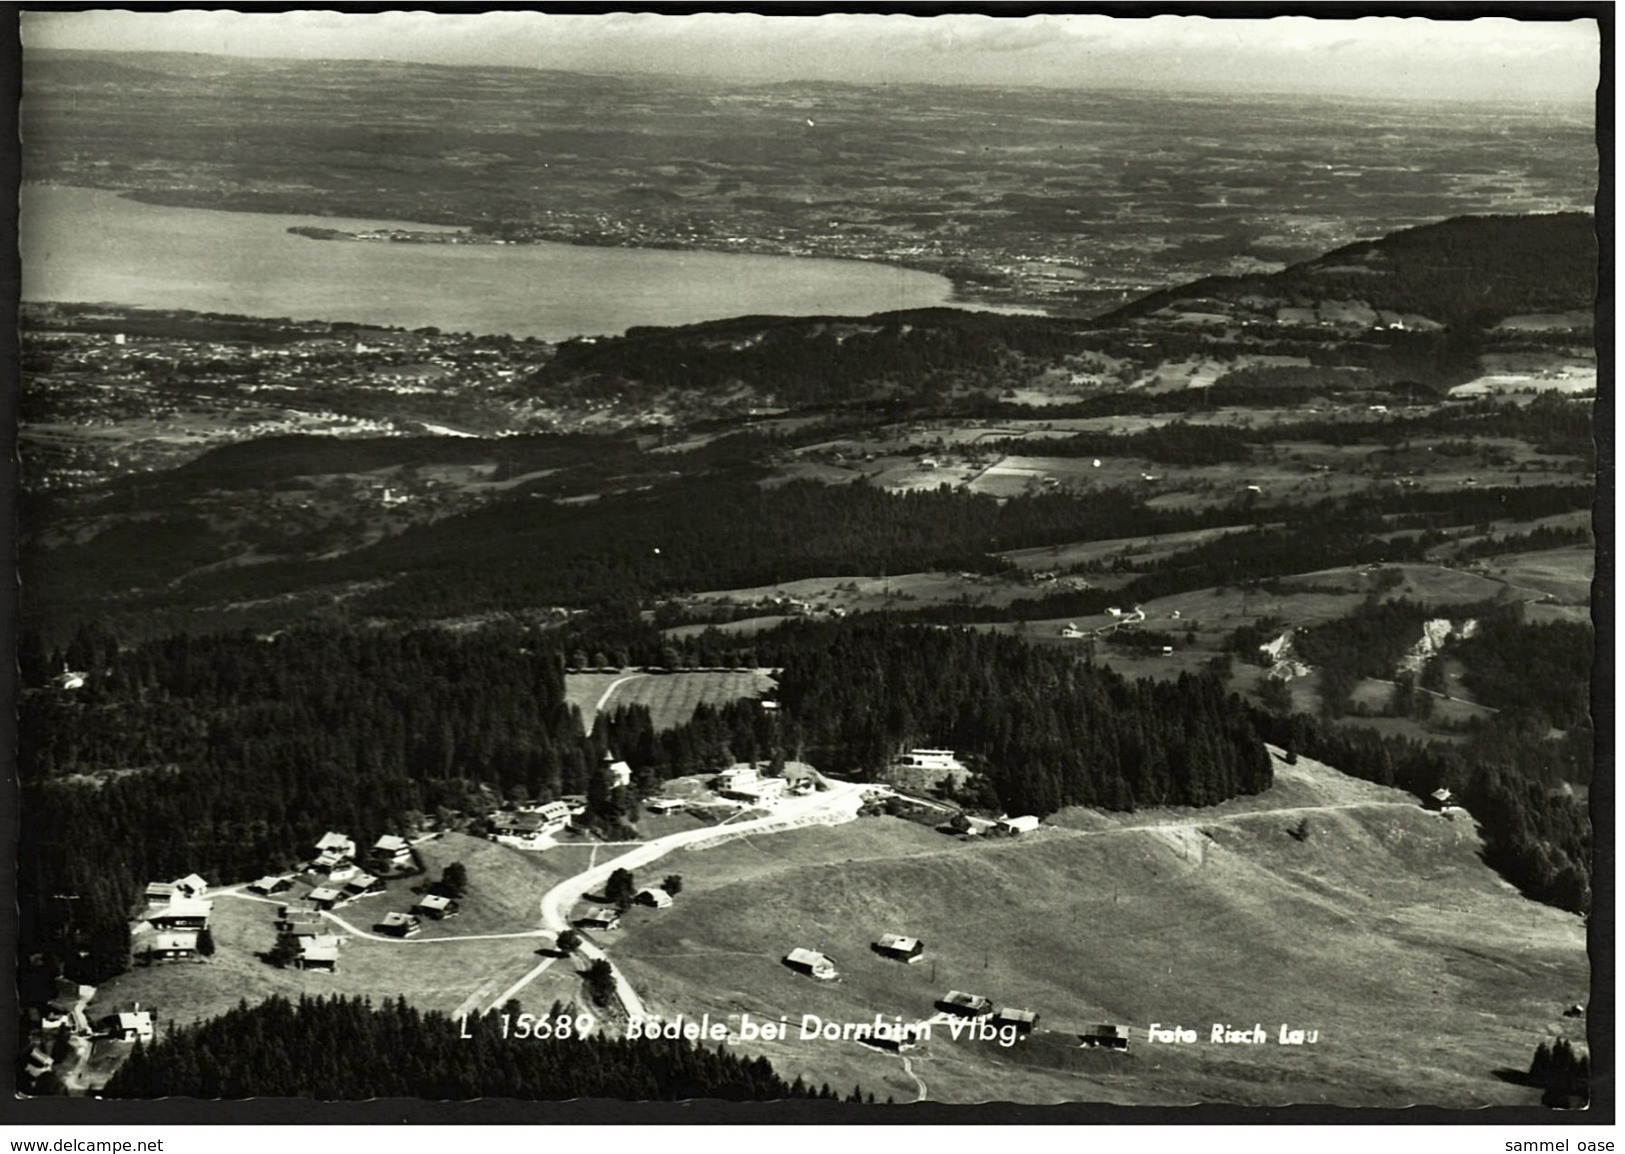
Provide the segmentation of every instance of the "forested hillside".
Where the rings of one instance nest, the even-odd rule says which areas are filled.
[[[20,764],[25,825],[19,851],[24,936],[53,964],[97,982],[129,963],[127,920],[143,883],[197,871],[212,880],[242,880],[301,861],[324,830],[342,829],[364,842],[436,815],[445,823],[488,812],[504,799],[595,792],[594,769],[608,748],[632,762],[637,792],[672,776],[718,768],[737,758],[801,751],[832,770],[870,771],[903,747],[929,741],[954,741],[985,760],[990,806],[1043,814],[1065,805],[1206,804],[1267,787],[1270,773],[1255,736],[1214,682],[1195,678],[1180,686],[1136,684],[1006,638],[882,624],[789,629],[761,650],[785,667],[783,723],[749,701],[719,712],[702,707],[688,726],[655,735],[646,710],[625,710],[584,738],[563,694],[564,655],[553,640],[519,630],[366,632],[307,627],[264,641],[250,635],[169,638],[121,650],[110,636],[78,643],[97,671],[79,691],[33,691],[22,700]]]
[[[613,1040],[600,1034],[544,1039],[504,1035],[500,1014],[462,1023],[435,1012],[424,1013],[399,1000],[374,1005],[360,999],[303,997],[296,1004],[278,995],[251,1007],[244,1004],[216,1019],[169,1033],[150,1046],[139,1046],[103,1090],[105,1097],[233,1099],[267,1097],[357,1100],[394,1097],[460,1102],[483,1098],[530,1100],[609,1099],[624,1101],[677,1101],[709,1098],[733,1101],[840,1100],[831,1088],[784,1082],[765,1058],[751,1058],[681,1040]],[[555,1003],[548,1015],[549,1022],[564,1018],[570,1010]],[[846,1101],[864,1101],[857,1090]]]

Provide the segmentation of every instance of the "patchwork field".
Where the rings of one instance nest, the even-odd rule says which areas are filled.
[[[801,1020],[804,1013],[839,1022],[923,1021],[950,987],[1040,1012],[1039,1033],[1014,1047],[954,1040],[942,1026],[907,1061],[849,1042],[791,1039],[752,1046],[784,1072],[913,1100],[921,1094],[939,1101],[1089,1101],[1480,1105],[1533,1102],[1534,1093],[1496,1074],[1524,1068],[1541,1037],[1580,1029],[1560,1011],[1588,995],[1585,930],[1577,917],[1525,901],[1481,863],[1473,821],[1425,813],[1409,795],[1359,782],[1305,759],[1292,768],[1277,761],[1278,783],[1268,794],[1210,809],[1111,815],[1074,810],[1019,840],[965,841],[895,819],[877,818],[679,855],[686,885],[679,905],[629,925],[608,948],[653,1009],[667,1016]],[[1136,1031],[1130,1055],[1080,1053],[1074,1035],[1097,1020],[1125,1023]],[[818,949],[836,961],[841,979],[825,983],[798,976],[779,961],[795,945]],[[885,931],[921,937],[926,960],[910,967],[880,959],[868,945]],[[1213,1023],[1268,1030],[1268,1044],[1226,1046],[1208,1041]],[[1150,1046],[1145,1031],[1152,1022],[1198,1030],[1195,1044]],[[1281,1025],[1319,1032],[1314,1045],[1282,1046],[1272,1041]]]

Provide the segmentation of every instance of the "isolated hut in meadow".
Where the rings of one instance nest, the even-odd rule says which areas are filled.
[[[885,957],[909,963],[920,961],[923,957],[923,944],[919,939],[896,934],[889,933],[882,936],[873,946],[875,951]]]
[[[977,1018],[985,1017],[991,1014],[994,1008],[991,1000],[985,997],[956,990],[950,990],[948,994],[936,1004],[941,1009],[961,1016]]]
[[[1109,1023],[1093,1025],[1087,1032],[1080,1036],[1083,1048],[1103,1048],[1125,1050],[1129,1049],[1129,1027]]]
[[[784,959],[785,964],[795,970],[820,980],[831,980],[839,976],[835,966],[831,959],[819,952],[799,947],[792,950]]]

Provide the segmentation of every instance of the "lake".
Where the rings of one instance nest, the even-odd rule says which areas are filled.
[[[692,251],[595,247],[548,243],[512,246],[319,241],[287,233],[295,225],[358,231],[375,228],[433,228],[414,223],[221,211],[142,204],[108,191],[29,184],[21,189],[22,300],[43,302],[82,302],[297,319],[341,320],[393,326],[533,336],[548,340],[616,333],[637,325],[678,325],[748,314],[850,316],[950,304],[951,283],[938,275],[867,262]]]

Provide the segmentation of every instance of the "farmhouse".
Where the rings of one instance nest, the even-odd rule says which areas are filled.
[[[198,955],[198,931],[175,931],[156,934],[146,952],[147,961],[191,960]]]
[[[595,907],[576,920],[575,924],[579,927],[612,930],[618,929],[620,924],[619,915],[613,908]]]
[[[207,892],[208,884],[201,876],[194,873],[174,882],[174,892],[189,898],[200,898]]]
[[[885,934],[873,945],[876,952],[893,959],[911,963],[921,960],[923,956],[923,943],[918,939],[896,934]]]
[[[800,947],[791,950],[784,959],[784,963],[793,969],[807,974],[819,980],[832,980],[838,976],[833,960],[820,953]]]
[[[661,888],[647,888],[638,892],[634,900],[639,904],[661,909],[670,907],[673,903],[671,895],[665,890]]]
[[[117,1013],[104,1018],[101,1024],[114,1040],[149,1043],[154,1040],[154,1028],[152,1012],[140,1010],[138,1006],[132,1010]]]
[[[144,892],[145,899],[150,904],[166,904],[174,897],[175,889],[174,883],[156,882],[148,884]]]
[[[348,882],[362,875],[361,869],[353,861],[343,861],[326,872],[330,884],[335,885]]]
[[[1112,1024],[1098,1024],[1091,1027],[1088,1033],[1081,1035],[1082,1046],[1086,1048],[1106,1048],[1124,1050],[1129,1049],[1129,1027]]]
[[[937,1005],[941,1009],[964,1016],[980,1018],[985,1017],[993,1012],[993,1004],[988,998],[955,990],[951,990]]]
[[[380,879],[372,875],[360,872],[357,876],[348,881],[343,890],[343,897],[347,900],[354,900],[361,897],[385,892],[385,883]]]
[[[250,884],[247,888],[252,892],[268,896],[285,892],[293,886],[294,878],[290,875],[267,875]]]
[[[336,973],[338,960],[338,939],[332,936],[324,936],[311,939],[301,943],[300,951],[295,960],[296,966],[303,970],[317,969]]]
[[[207,928],[213,904],[209,900],[186,898],[176,896],[165,907],[150,915],[148,919],[155,928],[161,930],[197,930]]]
[[[421,921],[416,915],[398,912],[387,913],[384,918],[375,928],[385,933],[404,938],[418,933],[421,929]]]
[[[996,1025],[1012,1025],[1019,1036],[1024,1036],[1032,1032],[1038,1019],[1038,1014],[1030,1010],[1005,1007],[998,1010],[994,1015],[993,1020]]]
[[[405,839],[391,834],[384,834],[374,844],[371,851],[371,860],[375,867],[388,870],[394,870],[410,868],[412,864],[411,847]]]
[[[1059,631],[1062,638],[1075,639],[1086,637],[1087,633],[1077,627],[1075,623],[1069,623]]]
[[[420,899],[410,910],[410,914],[440,920],[457,915],[459,908],[457,900],[441,895],[431,894]]]
[[[325,911],[333,909],[343,897],[342,891],[338,887],[326,886],[312,890],[306,899],[315,909]]]
[[[1026,815],[1012,818],[1008,817],[1000,819],[997,824],[997,828],[1004,833],[1013,835],[1032,832],[1038,830],[1041,821],[1037,816]]]

